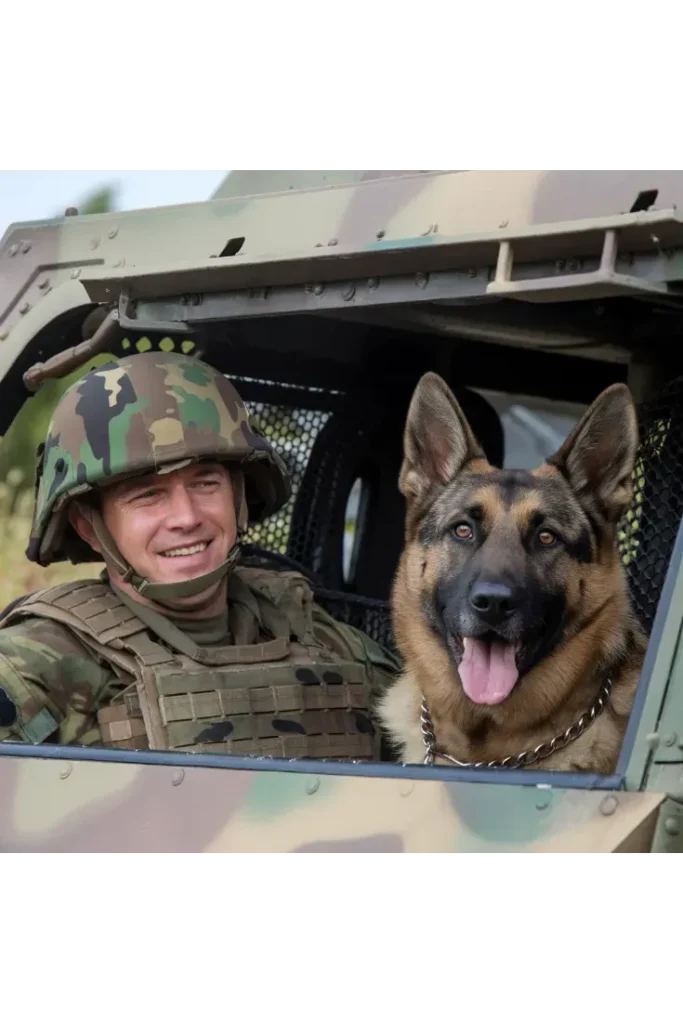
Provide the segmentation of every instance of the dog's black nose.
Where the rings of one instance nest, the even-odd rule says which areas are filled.
[[[513,591],[507,584],[500,582],[481,582],[475,584],[470,595],[470,605],[480,618],[490,625],[498,625],[510,616],[518,606],[518,601]]]

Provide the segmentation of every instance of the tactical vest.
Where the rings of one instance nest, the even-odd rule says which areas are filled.
[[[378,759],[380,740],[369,717],[370,683],[364,660],[347,659],[321,642],[314,634],[312,612],[313,595],[307,580],[299,574],[238,567],[230,574],[229,587],[237,608],[257,623],[259,635],[272,638],[261,642],[202,648],[161,615],[144,608],[145,623],[135,612],[134,603],[120,597],[105,580],[85,580],[59,585],[32,595],[3,619],[3,628],[29,616],[46,618],[64,624],[99,661],[106,663],[127,686],[97,717],[105,745],[129,749],[164,749],[291,758]]]

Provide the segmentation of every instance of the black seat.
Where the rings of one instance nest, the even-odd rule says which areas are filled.
[[[346,405],[331,415],[317,436],[294,501],[288,551],[320,576],[328,588],[387,601],[404,539],[405,500],[398,490],[398,479],[403,456],[403,432],[413,381],[397,394],[391,387],[386,395],[350,395]],[[504,434],[498,414],[482,396],[465,388],[453,388],[454,392],[491,462],[501,467],[504,457]],[[351,579],[344,578],[343,557],[347,502],[355,481],[361,482],[354,571]]]

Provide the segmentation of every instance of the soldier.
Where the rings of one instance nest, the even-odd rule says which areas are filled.
[[[0,740],[315,758],[378,759],[380,742],[370,714],[373,697],[399,668],[395,657],[360,631],[337,622],[315,603],[309,582],[301,574],[239,565],[240,541],[248,525],[283,508],[292,489],[282,458],[251,427],[245,407],[233,385],[211,366],[184,355],[148,352],[90,371],[66,392],[55,411],[44,446],[39,449],[35,511],[27,557],[44,567],[58,560],[105,562],[100,578],[59,585],[30,595],[9,607],[0,624]]]

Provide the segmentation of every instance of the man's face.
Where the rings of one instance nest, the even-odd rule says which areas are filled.
[[[116,484],[102,491],[102,518],[122,555],[139,574],[156,583],[176,583],[208,573],[224,562],[236,541],[237,528],[231,481],[227,469],[219,463],[202,463],[187,466],[168,474],[153,474]]]

